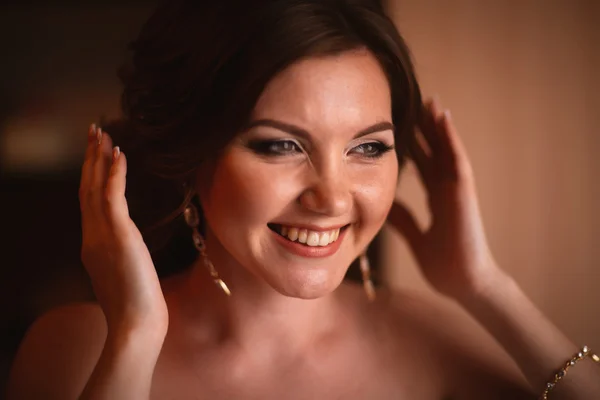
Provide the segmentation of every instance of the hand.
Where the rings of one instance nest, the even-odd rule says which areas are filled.
[[[434,288],[444,294],[455,298],[467,295],[482,288],[497,271],[485,234],[480,214],[472,169],[464,147],[457,134],[448,112],[442,112],[436,101],[430,101],[424,106],[422,118],[419,122],[419,130],[425,143],[418,141],[416,134],[409,145],[409,152],[417,168],[428,197],[428,204],[431,215],[431,224],[428,229],[422,230],[413,216],[398,199],[392,207],[388,219],[391,223],[406,239],[425,277]]]
[[[79,194],[82,219],[82,242],[81,257],[84,265],[91,279],[94,292],[107,320],[109,333],[118,330],[152,326],[152,331],[161,334],[165,333],[168,322],[168,314],[166,304],[152,260],[141,234],[129,216],[125,192],[127,163],[125,155],[115,148],[109,135],[92,125],[88,133],[88,143],[82,170]]]

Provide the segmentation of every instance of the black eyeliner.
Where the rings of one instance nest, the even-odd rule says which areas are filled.
[[[255,139],[253,140],[247,141],[246,146],[253,151],[258,154],[268,154],[269,152],[269,148],[272,144],[273,141],[269,140],[265,140]]]
[[[301,151],[298,144],[292,140],[280,139],[255,139],[247,141],[246,145],[248,148],[257,154],[265,156],[282,156],[294,154]],[[296,147],[295,151],[278,151],[273,148],[274,146],[283,144],[284,143],[290,143]]]
[[[375,147],[376,151],[374,154],[361,154],[362,157],[370,158],[372,159],[376,159],[381,157],[386,153],[395,149],[395,145],[389,145],[382,142],[369,142],[358,145],[361,146],[367,145]]]

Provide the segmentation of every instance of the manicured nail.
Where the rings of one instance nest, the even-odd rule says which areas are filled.
[[[88,133],[88,141],[92,142],[91,141],[96,137],[96,124],[92,123],[89,128]]]
[[[118,159],[120,155],[120,150],[119,146],[115,146],[113,149],[113,162],[116,162]]]
[[[102,142],[102,130],[101,128],[97,128],[96,138],[97,140],[98,145],[100,145]]]

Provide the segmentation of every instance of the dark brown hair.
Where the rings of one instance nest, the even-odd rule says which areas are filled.
[[[407,46],[377,0],[224,0],[212,1],[182,0],[164,2],[148,20],[131,46],[133,54],[132,63],[121,71],[124,90],[122,97],[123,119],[105,127],[129,158],[128,199],[134,220],[144,229],[153,226],[167,227],[181,213],[192,197],[192,183],[202,162],[216,157],[227,144],[248,122],[255,103],[266,85],[276,74],[301,58],[332,55],[365,47],[378,59],[388,78],[392,96],[392,117],[396,130],[396,146],[400,163],[405,159],[406,140],[410,137],[421,107],[421,96]]]

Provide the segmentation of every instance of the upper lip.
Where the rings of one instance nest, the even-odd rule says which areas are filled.
[[[288,223],[274,222],[273,225],[279,225],[287,227],[291,227],[299,229],[305,229],[318,232],[325,232],[335,230],[344,227],[350,223],[341,224],[337,224],[326,227],[310,224],[303,223],[301,224]]]

